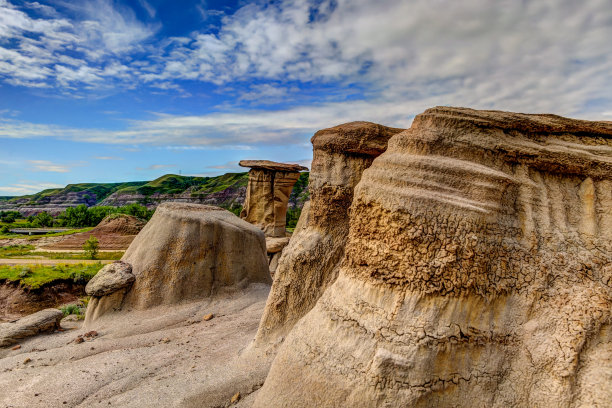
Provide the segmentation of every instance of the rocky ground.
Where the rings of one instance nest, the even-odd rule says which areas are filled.
[[[0,349],[0,405],[7,408],[30,407],[220,407],[229,406],[233,397],[238,401],[231,406],[250,406],[252,395],[263,383],[272,358],[247,349],[256,332],[270,286],[262,284],[252,284],[245,291],[221,294],[207,300],[116,315],[96,321],[93,327],[82,328],[81,323],[63,322],[63,326],[74,327],[61,332],[35,337],[21,343],[19,349]],[[212,320],[202,320],[207,314],[213,314]]]

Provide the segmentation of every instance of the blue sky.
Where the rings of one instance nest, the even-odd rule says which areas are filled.
[[[308,163],[312,156],[309,140],[316,130],[354,120],[367,120],[398,127],[409,127],[413,116],[436,104],[529,112],[544,112],[595,120],[612,120],[612,5],[609,0],[367,0],[265,1],[159,0],[56,0],[46,1],[0,0],[0,195],[20,195],[70,183],[150,180],[164,174],[213,175],[240,170],[236,162],[247,158]]]

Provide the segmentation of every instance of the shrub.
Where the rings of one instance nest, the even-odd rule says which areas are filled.
[[[99,242],[97,238],[92,235],[91,235],[89,239],[87,240],[83,246],[83,248],[84,252],[88,255],[90,259],[96,259],[96,257],[99,251]]]
[[[32,270],[30,268],[26,267],[24,267],[19,274],[19,276],[21,279],[26,278],[32,274]]]
[[[84,317],[84,308],[81,307],[81,305],[75,304],[68,304],[70,305],[65,305],[60,308],[64,316],[72,315],[76,315],[79,319],[83,319]]]

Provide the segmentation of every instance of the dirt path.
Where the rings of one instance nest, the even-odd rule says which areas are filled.
[[[114,262],[113,260],[87,260],[65,259],[46,259],[24,258],[14,258],[10,259],[0,259],[0,265],[30,265],[34,264],[39,265],[46,265],[69,264],[90,264],[100,262],[103,264],[106,264]]]

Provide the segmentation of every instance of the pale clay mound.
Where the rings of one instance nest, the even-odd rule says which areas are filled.
[[[264,386],[257,395],[254,407],[603,407],[612,405],[612,125],[572,120],[550,115],[529,115],[450,108],[433,108],[416,117],[411,128],[390,139],[387,151],[377,158],[356,187],[350,214],[350,235],[338,277],[313,308],[294,328],[280,347]]]
[[[161,305],[169,305],[208,297],[223,289],[239,290],[251,283],[271,283],[266,252],[264,233],[256,227],[240,219],[230,212],[217,207],[194,204],[168,202],[160,205],[154,215],[124,254],[122,261],[131,266],[131,273],[136,277],[133,285],[101,297],[92,297],[86,319],[86,326],[104,314],[120,310],[126,311],[149,308]]]

